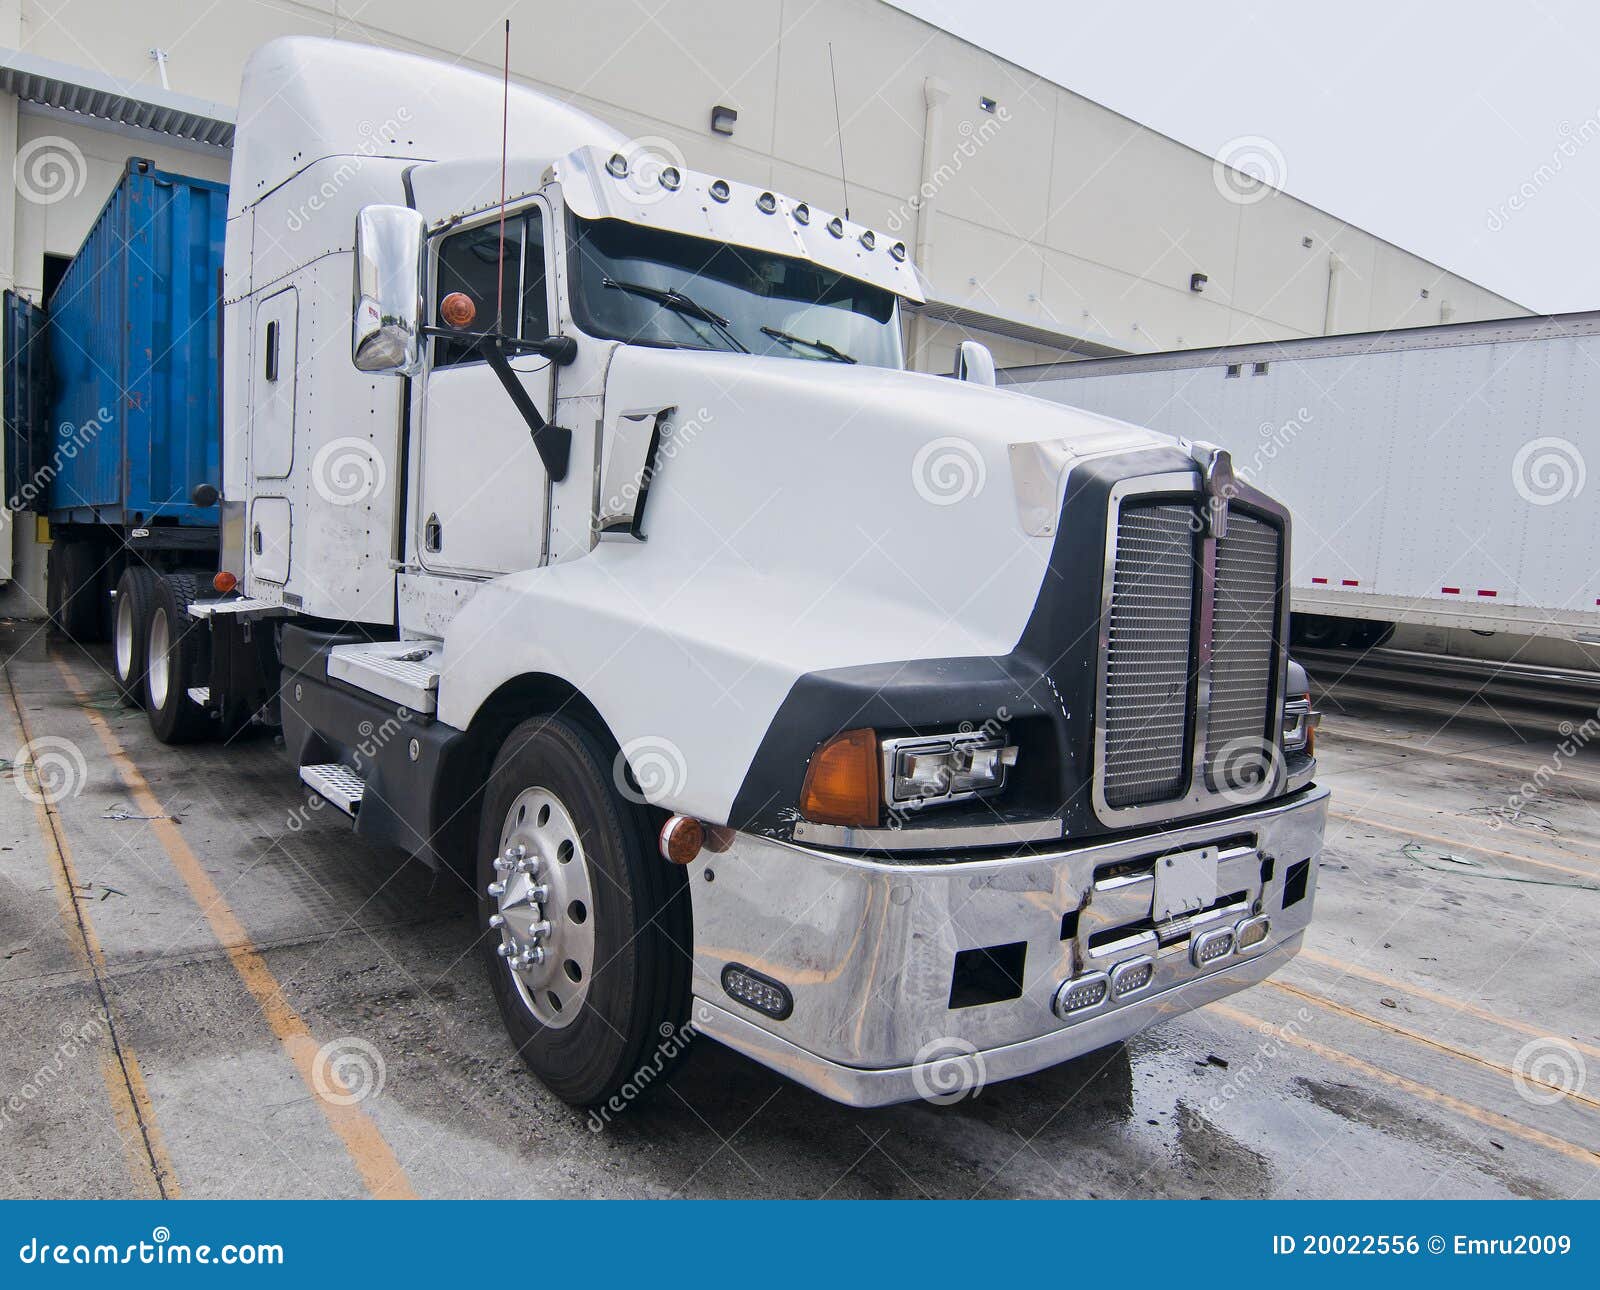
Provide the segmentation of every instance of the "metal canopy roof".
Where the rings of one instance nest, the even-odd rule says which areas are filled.
[[[235,113],[228,105],[179,94],[154,86],[124,83],[102,73],[11,49],[0,48],[0,91],[30,102],[215,146],[232,147]]]

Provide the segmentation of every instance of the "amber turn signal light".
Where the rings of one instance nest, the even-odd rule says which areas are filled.
[[[879,823],[881,800],[878,739],[874,730],[862,728],[843,732],[820,747],[812,757],[806,771],[799,805],[800,813],[812,822],[857,827],[874,827]]]
[[[454,328],[464,328],[472,324],[476,317],[476,306],[471,297],[461,292],[450,292],[440,303],[440,313],[446,324]]]
[[[675,864],[687,865],[697,857],[705,843],[706,837],[704,826],[697,819],[675,814],[664,825],[659,836],[659,846],[662,857]]]
[[[213,576],[213,587],[218,593],[225,594],[232,592],[237,586],[238,582],[236,575],[228,571],[220,571]]]

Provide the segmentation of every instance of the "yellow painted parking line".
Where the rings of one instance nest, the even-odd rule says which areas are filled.
[[[1457,1059],[1473,1063],[1513,1080],[1520,1078],[1530,1084],[1539,1085],[1553,1093],[1562,1094],[1600,1110],[1600,1100],[1577,1090],[1570,1090],[1542,1079],[1528,1072],[1519,1073],[1512,1067],[1428,1036],[1419,1031],[1345,1005],[1323,996],[1275,978],[1269,978],[1264,984],[1317,1006],[1368,1026],[1393,1034]]]
[[[38,832],[50,860],[51,879],[63,928],[75,959],[92,977],[110,1041],[101,1061],[101,1073],[135,1187],[145,1198],[175,1198],[182,1194],[162,1141],[137,1056],[116,1022],[105,980],[105,959],[90,916],[74,893],[79,889],[71,851],[56,808],[39,784],[32,762],[15,768],[15,774],[28,774]],[[4,679],[23,745],[32,745],[32,732],[7,668]]]
[[[1600,1059],[1600,1046],[1585,1043],[1569,1036],[1555,1036],[1552,1028],[1536,1026],[1518,1019],[1503,1016],[1483,1007],[1412,982],[1338,959],[1304,946],[1298,954],[1298,959],[1317,963],[1327,968],[1425,999],[1478,1019],[1510,1029],[1533,1038],[1560,1038],[1588,1056]]]
[[[1591,1166],[1600,1166],[1600,1153],[1511,1119],[1387,1070],[1337,1049],[1246,1013],[1227,1003],[1208,1004],[1208,1011],[1225,1017],[1249,1029],[1302,1049],[1370,1079],[1447,1109],[1463,1117]]]
[[[1580,869],[1520,853],[1510,852],[1460,840],[1402,825],[1351,813],[1328,811],[1329,818],[1376,828],[1420,841],[1426,841],[1457,850],[1465,850],[1544,868],[1592,880],[1600,878],[1600,873],[1592,869]]]
[[[103,717],[88,704],[89,696],[69,665],[60,659],[53,660],[141,813],[149,817],[150,828],[192,895],[230,961],[344,1147],[371,1195],[382,1198],[416,1198],[408,1177],[381,1131],[339,1078],[331,1062],[317,1070],[318,1045],[241,923]]]

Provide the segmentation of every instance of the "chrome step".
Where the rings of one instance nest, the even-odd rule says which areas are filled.
[[[190,617],[204,620],[221,615],[236,616],[247,619],[287,616],[291,611],[285,605],[261,599],[246,597],[228,599],[193,601],[187,610]]]
[[[410,640],[335,646],[329,653],[327,675],[406,707],[415,714],[432,715],[437,711],[437,692],[441,670],[442,643],[436,641]]]
[[[324,799],[353,818],[359,809],[364,792],[364,782],[344,765],[336,763],[301,766],[299,773],[303,783]]]
[[[190,687],[187,691],[189,699],[198,706],[204,708],[209,707],[210,701],[209,686]]]

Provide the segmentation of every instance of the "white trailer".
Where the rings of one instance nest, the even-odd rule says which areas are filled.
[[[278,725],[302,781],[353,818],[355,831],[461,875],[476,894],[482,957],[510,1034],[529,1066],[564,1099],[593,1104],[656,1074],[693,1028],[849,1104],[886,1103],[1042,1069],[1259,980],[1295,954],[1311,915],[1328,791],[1316,784],[1307,681],[1286,657],[1288,513],[1231,473],[1226,452],[994,389],[992,357],[972,346],[960,381],[903,371],[900,310],[923,293],[903,242],[803,201],[687,168],[660,140],[631,140],[562,102],[461,69],[341,42],[294,38],[263,47],[244,74],[226,240],[222,534],[216,565],[162,577],[152,606],[127,616],[143,694],[158,737],[175,744],[259,723]]]
[[[999,374],[1002,385],[1039,397],[1229,448],[1238,474],[1286,501],[1296,519],[1291,601],[1307,644],[1370,643],[1384,624],[1402,624],[1600,642],[1600,510],[1585,479],[1587,460],[1600,461],[1600,313],[1578,313],[1012,368]]]

